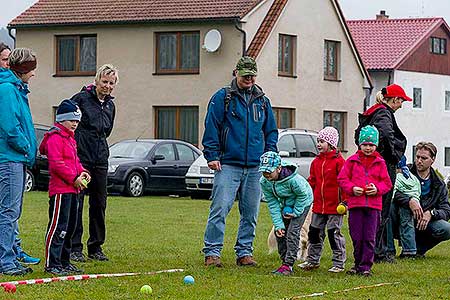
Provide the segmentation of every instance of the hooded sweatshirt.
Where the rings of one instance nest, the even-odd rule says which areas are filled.
[[[23,83],[10,69],[0,68],[0,159],[0,163],[11,162],[23,163],[30,167],[34,165],[37,149],[37,145],[33,122],[27,96],[29,92],[27,84]]]
[[[86,171],[81,164],[77,154],[77,149],[76,142],[74,138],[74,133],[59,123],[56,123],[44,136],[39,149],[42,155],[47,155],[49,166],[50,179],[49,182],[49,195],[50,197],[56,194],[75,193],[79,193],[79,189],[74,186],[74,182],[81,173],[81,172]]]
[[[285,229],[285,227],[282,216],[282,211],[285,206],[293,207],[293,211],[294,217],[298,217],[305,212],[305,211],[311,204],[313,200],[313,195],[312,190],[306,179],[297,173],[297,166],[282,161],[282,167],[290,169],[292,171],[290,175],[284,178],[274,181],[270,181],[263,177],[261,177],[260,182],[264,196],[268,206],[275,229],[276,230]]]

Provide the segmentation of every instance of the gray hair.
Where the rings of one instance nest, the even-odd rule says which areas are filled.
[[[98,68],[97,72],[95,76],[95,82],[99,82],[102,76],[109,75],[114,75],[116,78],[116,84],[119,82],[118,69],[116,68],[111,64],[105,64]]]
[[[31,49],[27,48],[15,48],[10,54],[8,60],[8,62],[10,66],[15,65],[20,65],[26,62],[32,61],[36,61],[36,56],[34,52]]]

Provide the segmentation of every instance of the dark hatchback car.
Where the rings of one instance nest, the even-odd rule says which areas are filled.
[[[185,179],[185,174],[192,163],[202,152],[191,144],[177,140],[140,139],[138,140],[126,140],[116,143],[110,147],[110,151],[108,173],[108,192],[119,193],[134,197],[142,196],[146,192],[155,192],[179,194],[187,194]]]
[[[35,189],[42,190],[48,190],[49,175],[48,166],[48,161],[46,155],[41,155],[38,150],[36,158],[36,163],[31,169],[27,169],[27,172],[25,182],[25,191],[27,192]],[[44,135],[51,127],[46,125],[38,124],[34,124],[38,147],[43,139]]]

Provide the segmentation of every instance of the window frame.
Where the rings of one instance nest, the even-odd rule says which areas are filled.
[[[430,53],[439,55],[443,55],[447,54],[447,40],[446,38],[436,37],[430,37]],[[435,52],[434,47],[435,41],[438,41],[439,45],[439,52]]]
[[[169,31],[167,32],[155,32],[155,71],[153,75],[167,75],[188,74],[200,74],[200,31]],[[198,66],[196,69],[180,69],[181,63],[181,40],[182,34],[198,34],[199,38]],[[163,70],[159,69],[159,62],[160,36],[165,34],[176,34],[176,69],[170,70]]]
[[[293,35],[285,34],[280,33],[278,41],[279,45],[278,46],[278,76],[285,77],[296,77],[296,58],[297,36]],[[285,40],[288,40],[290,44],[290,51],[289,55],[291,63],[288,71],[283,70],[285,59],[284,55],[285,51]],[[280,56],[281,58],[281,66],[280,63]],[[280,44],[281,46],[281,52],[280,49]]]
[[[450,90],[445,90],[444,93],[444,111],[449,112],[450,112]],[[446,106],[447,102],[447,97],[448,99],[448,107]]]
[[[340,41],[328,40],[324,40],[324,55],[323,59],[324,61],[323,72],[324,80],[335,81],[340,81],[340,70],[341,60],[340,55],[341,57],[341,43]],[[336,45],[334,60],[335,60],[335,68],[333,73],[328,72],[330,68],[329,57],[329,49],[330,49],[329,45],[332,45],[330,44]]]
[[[295,128],[295,108],[277,107],[272,107],[272,109],[276,123],[277,128],[282,129],[291,128]],[[283,111],[289,111],[291,120],[290,121],[290,126],[283,128],[281,126],[281,114],[279,114]]]
[[[62,77],[67,76],[67,77],[72,76],[92,76],[96,74],[97,64],[97,34],[71,34],[67,35],[55,35],[55,43],[56,71],[54,76],[58,76]],[[96,37],[96,46],[95,50],[96,54],[96,65],[93,71],[80,71],[80,57],[81,39],[84,37]],[[65,38],[74,38],[75,40],[75,71],[60,71],[60,64],[59,57],[60,59],[59,46],[59,41]]]
[[[446,167],[450,167],[450,147],[444,147],[444,166]],[[448,157],[447,154],[447,150],[448,152]],[[448,164],[447,162],[448,160]]]
[[[423,100],[422,102],[423,97],[422,88],[417,87],[413,87],[413,101],[412,105],[413,109],[422,109],[423,107]],[[420,105],[418,106],[416,106],[416,91],[420,92]]]
[[[326,121],[326,114],[330,113],[330,119],[333,120],[333,114],[340,114],[342,117],[342,123],[341,128],[335,128],[337,129],[339,133],[339,137],[338,148],[339,148],[341,152],[346,152],[345,148],[346,144],[346,139],[347,139],[346,135],[347,119],[347,112],[341,111],[330,111],[327,110],[323,111],[323,127],[329,126],[333,126],[334,128],[333,124],[328,124],[324,121]]]
[[[181,110],[185,108],[193,108],[197,109],[197,113],[199,113],[199,106],[193,105],[190,105],[186,106],[154,106],[154,114],[155,118],[154,129],[154,135],[156,139],[165,139],[167,138],[159,137],[158,132],[159,112],[158,114],[159,109],[175,109],[175,135],[174,139],[185,141],[192,144],[193,145],[198,148],[199,144],[198,143],[199,135],[198,137],[199,123],[199,115],[197,115],[198,119],[197,120],[197,140],[195,143],[181,139],[180,120],[181,122]]]

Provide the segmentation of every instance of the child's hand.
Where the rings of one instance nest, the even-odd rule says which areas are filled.
[[[290,219],[294,217],[294,215],[290,213],[286,214],[285,215],[284,213],[283,218],[288,219]]]
[[[370,196],[374,196],[376,195],[378,191],[376,187],[373,183],[369,183],[371,184],[367,185],[365,193],[366,193],[366,195]]]
[[[86,179],[88,183],[89,182],[91,181],[91,177],[89,173],[83,171],[80,175],[80,177]]]
[[[364,189],[360,187],[355,186],[354,188],[353,186],[353,193],[355,196],[359,196],[363,195],[364,191]]]
[[[283,229],[279,229],[275,231],[275,235],[280,238],[284,236],[285,234],[285,230]]]
[[[81,176],[81,175],[77,177],[73,185],[75,186],[73,187],[83,190],[85,187],[82,182],[82,178],[83,179]]]

